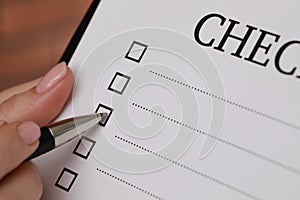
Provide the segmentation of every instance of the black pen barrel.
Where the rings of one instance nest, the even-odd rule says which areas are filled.
[[[42,127],[41,130],[41,136],[39,140],[39,145],[35,152],[24,161],[26,161],[30,160],[34,158],[38,157],[38,156],[50,151],[55,148],[55,140],[51,132],[48,127]]]
[[[89,129],[97,125],[102,120],[107,120],[107,113],[94,113],[92,114],[83,116],[79,116],[71,118],[56,122],[46,127],[41,127],[41,136],[39,140],[39,145],[35,152],[24,161],[30,160],[50,151],[55,148],[62,145],[84,133]]]

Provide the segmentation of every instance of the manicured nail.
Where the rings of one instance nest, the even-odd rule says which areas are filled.
[[[34,122],[30,121],[28,121],[20,124],[17,128],[19,134],[23,142],[28,145],[35,143],[40,137],[41,135],[39,126]]]
[[[39,83],[36,88],[36,92],[39,93],[43,93],[50,89],[66,76],[67,72],[67,67],[65,62],[61,62],[51,69],[42,79]]]

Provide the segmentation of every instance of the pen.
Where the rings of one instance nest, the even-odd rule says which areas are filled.
[[[102,121],[105,121],[107,117],[107,113],[97,113],[95,114],[87,115],[83,116],[75,117],[56,122],[50,125],[41,128],[41,136],[39,140],[39,145],[36,151],[30,156],[24,161],[30,160],[52,150],[57,147],[62,145],[75,138],[79,135],[82,134]]]

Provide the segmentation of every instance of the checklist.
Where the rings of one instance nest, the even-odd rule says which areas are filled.
[[[216,199],[245,200],[300,200],[300,161],[299,157],[300,142],[300,85],[298,79],[300,72],[299,58],[300,50],[300,29],[297,25],[300,15],[298,10],[300,3],[295,1],[223,1],[144,1],[132,0],[126,1],[104,0],[96,7],[97,1],[93,1],[94,6],[86,18],[91,17],[90,23],[83,25],[79,30],[85,30],[81,38],[77,34],[64,57],[74,73],[74,89],[69,102],[57,120],[92,113],[108,113],[106,119],[76,139],[35,160],[45,182],[43,200],[90,199],[130,200],[134,199],[165,200],[212,200]]]

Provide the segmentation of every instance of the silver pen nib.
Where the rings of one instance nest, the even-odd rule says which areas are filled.
[[[108,114],[106,113],[96,113],[101,116],[100,117],[99,122],[103,123],[107,120]]]
[[[61,145],[84,133],[85,132],[99,123],[103,123],[107,120],[108,114],[106,113],[97,113],[89,115],[75,117],[63,120],[50,125],[48,127],[52,134],[55,139],[55,145],[56,147]]]

